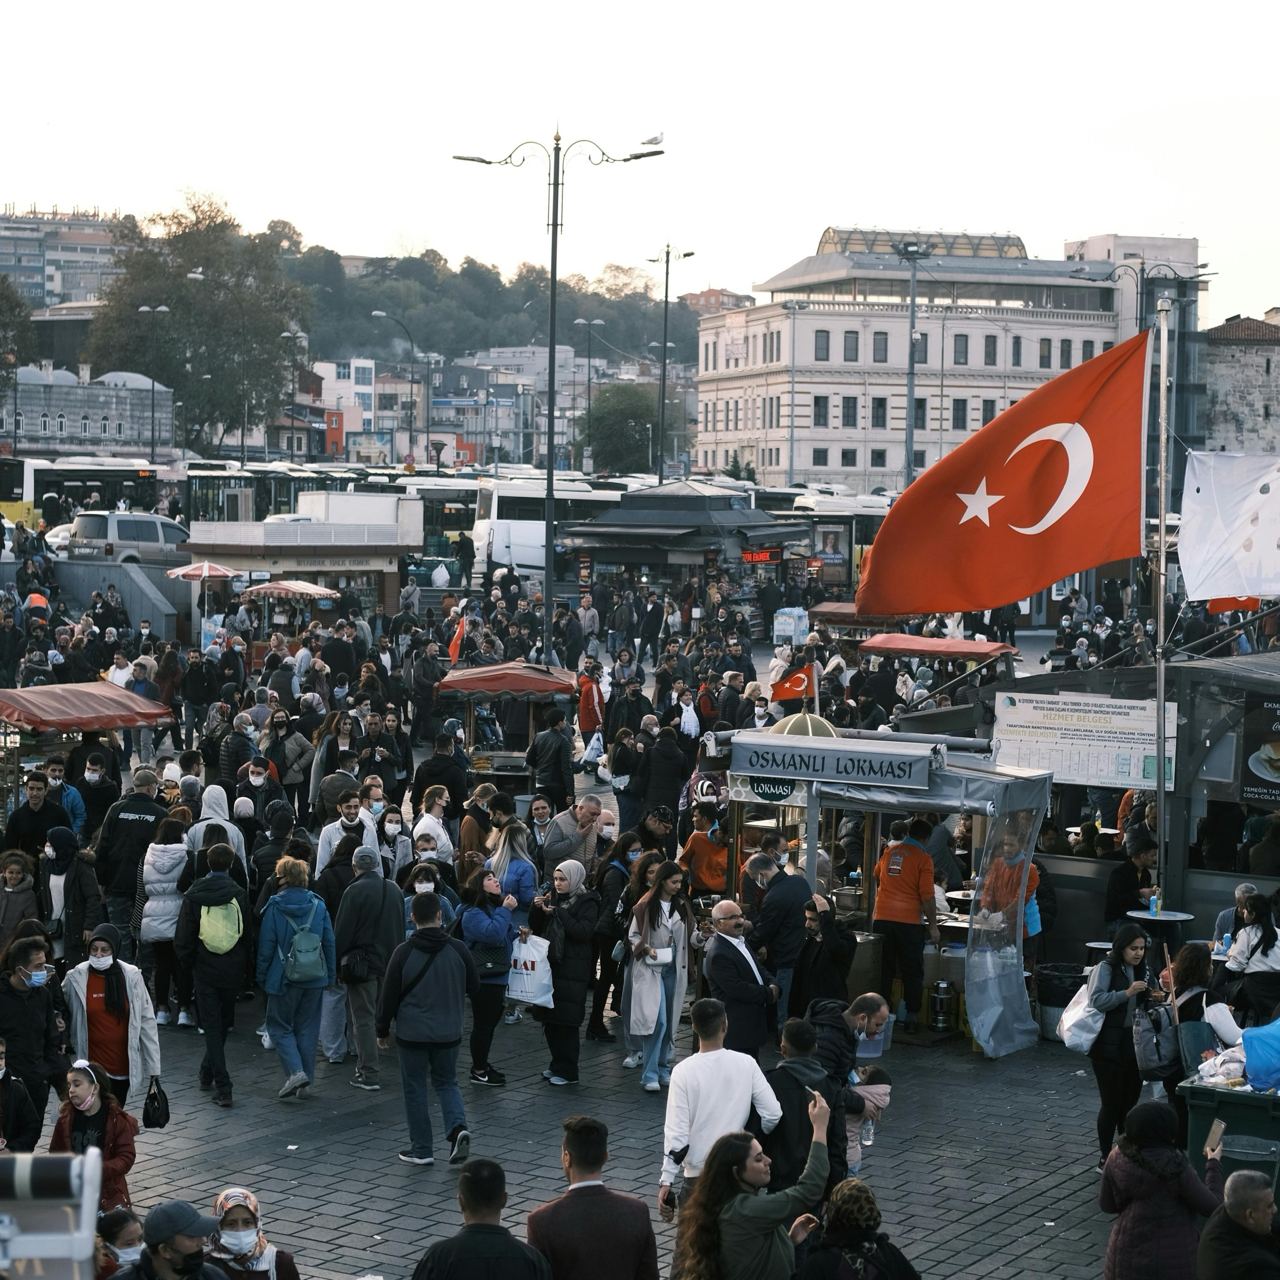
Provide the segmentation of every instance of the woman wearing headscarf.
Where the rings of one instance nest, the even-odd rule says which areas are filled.
[[[294,728],[287,710],[281,705],[276,705],[260,734],[258,748],[264,758],[275,767],[277,775],[285,794],[301,817],[305,817],[310,787],[312,761],[316,752],[314,745],[301,733]]]
[[[849,1280],[876,1277],[880,1280],[920,1280],[918,1271],[880,1229],[881,1215],[871,1188],[858,1178],[847,1178],[834,1187],[827,1203],[826,1224],[821,1238],[811,1249],[799,1271],[797,1280]]]
[[[137,1120],[125,1111],[114,1093],[106,1071],[99,1063],[77,1059],[67,1073],[67,1098],[61,1105],[49,1148],[50,1153],[82,1154],[90,1147],[98,1147],[102,1157],[102,1174],[98,1211],[105,1212],[131,1205],[126,1178],[136,1159],[135,1138],[138,1131]]]
[[[600,899],[595,890],[586,887],[586,869],[580,862],[569,858],[554,869],[552,893],[534,897],[530,911],[529,928],[550,942],[549,959],[552,971],[554,1008],[533,1008],[533,1018],[542,1023],[551,1061],[543,1075],[551,1085],[561,1086],[576,1083],[579,1076],[580,1029],[586,1013],[586,1002],[594,974],[592,939],[599,917]]]
[[[109,1079],[111,1091],[123,1107],[129,1096],[144,1097],[151,1080],[160,1077],[161,1063],[156,1018],[143,976],[137,967],[119,959],[120,935],[118,928],[106,922],[95,929],[90,942],[88,959],[68,972],[62,984],[70,1018],[68,1032],[74,1056],[100,1064]]]
[[[106,918],[101,891],[93,870],[95,856],[91,850],[81,848],[74,832],[68,827],[52,827],[45,839],[45,850],[40,862],[40,918],[51,924],[50,934],[54,934],[54,949],[49,957],[62,973],[80,963],[88,953],[86,940]]]
[[[694,692],[686,687],[680,694],[670,722],[676,730],[678,744],[690,771],[694,767],[701,735],[700,721],[696,710]]]
[[[245,874],[246,884],[248,879],[248,861],[243,835],[232,819],[225,790],[220,784],[214,784],[207,787],[203,793],[200,818],[186,832],[186,845],[194,855],[205,845],[205,830],[208,824],[217,823],[225,829],[218,841],[230,844]]]
[[[1195,1280],[1198,1237],[1197,1217],[1207,1217],[1223,1202],[1223,1180],[1220,1147],[1206,1151],[1205,1180],[1198,1178],[1183,1151],[1177,1146],[1178,1124],[1176,1112],[1164,1102],[1144,1102],[1132,1108],[1125,1121],[1124,1132],[1106,1162],[1099,1191],[1099,1207],[1105,1212],[1118,1215],[1110,1234],[1104,1266],[1104,1280],[1143,1280],[1154,1275],[1164,1280]]]
[[[300,1280],[298,1269],[292,1255],[269,1243],[263,1231],[263,1221],[257,1197],[246,1188],[233,1187],[223,1190],[214,1198],[212,1214],[219,1222],[219,1229],[211,1244],[209,1258],[232,1280],[251,1280],[255,1277],[267,1277],[271,1280]]]
[[[210,706],[201,735],[199,748],[206,767],[206,777],[214,777],[218,776],[221,743],[230,731],[231,709],[227,702],[219,701]]]

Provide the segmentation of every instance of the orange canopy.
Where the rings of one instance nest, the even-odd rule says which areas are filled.
[[[0,722],[22,729],[37,732],[51,731],[72,732],[88,729],[104,729],[147,726],[173,717],[171,709],[105,681],[93,683],[35,686],[23,689],[0,689]]]
[[[986,661],[1017,651],[1012,647],[1002,643],[918,636],[901,633],[881,633],[856,643],[860,654],[886,654],[918,657],[935,656]]]
[[[557,696],[577,697],[575,674],[564,669],[530,664],[518,661],[490,665],[451,669],[437,685],[437,692],[444,697],[450,695],[467,698],[491,698],[505,695],[524,700],[549,700]]]

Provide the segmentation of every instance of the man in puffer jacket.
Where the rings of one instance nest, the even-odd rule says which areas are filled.
[[[223,1108],[232,1106],[232,1082],[226,1066],[225,1037],[233,1025],[237,994],[242,986],[250,917],[247,896],[228,874],[236,856],[229,845],[213,845],[208,852],[209,874],[194,882],[183,897],[173,942],[180,964],[192,977],[196,1009],[205,1038],[205,1053],[198,1072],[201,1090],[213,1090],[213,1101]],[[239,935],[233,940],[238,912]],[[230,906],[235,909],[227,913],[220,909]]]
[[[137,895],[138,869],[159,824],[167,815],[167,810],[154,799],[158,784],[157,775],[149,769],[137,769],[133,775],[134,790],[110,808],[103,822],[97,848],[97,873],[106,898],[108,920],[120,930],[119,959],[130,960],[135,952],[130,923]]]
[[[154,842],[148,848],[141,867],[142,910],[139,936],[142,943],[151,944],[155,959],[154,983],[156,1023],[165,1026],[170,1022],[169,996],[171,983],[175,987],[179,1009],[178,1026],[187,1027],[196,1025],[193,1009],[190,970],[177,962],[174,940],[185,885],[190,882],[192,858],[185,842],[185,827],[181,821],[166,817],[159,825]]]

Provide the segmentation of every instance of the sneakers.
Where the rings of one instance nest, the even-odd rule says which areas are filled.
[[[622,1066],[627,1070],[635,1069],[641,1066],[643,1062],[643,1054],[638,1052],[627,1055],[622,1062]]]
[[[163,1026],[168,1025],[172,1019],[168,1009],[160,1008],[155,1010],[155,1020],[158,1026]]]
[[[617,1036],[607,1030],[602,1026],[598,1028],[588,1028],[585,1034],[585,1039],[589,1041],[594,1041],[608,1043],[615,1043],[617,1040]]]
[[[523,1017],[522,1012],[517,1008],[513,1008],[504,1013],[502,1020],[505,1025],[514,1025],[522,1021]]]
[[[549,1067],[542,1072],[542,1078],[545,1080],[551,1080],[555,1074]]]
[[[233,1105],[232,1093],[228,1090],[215,1093],[213,1100],[215,1104],[223,1108],[231,1108]]]
[[[300,1071],[290,1075],[284,1083],[278,1093],[278,1098],[283,1099],[294,1096],[302,1089],[309,1085],[309,1080],[304,1072]]]
[[[1096,1167],[1096,1171],[1098,1174],[1102,1174],[1105,1168],[1107,1157],[1099,1157]]]
[[[381,1085],[375,1080],[370,1080],[358,1071],[348,1083],[353,1087],[367,1091],[377,1091],[381,1089]]]
[[[560,1087],[573,1085],[579,1082],[575,1080],[571,1080],[555,1074],[546,1077],[549,1084],[553,1086]]]
[[[184,1009],[179,1012],[177,1023],[178,1027],[193,1027],[197,1024],[195,1017],[188,1009]]]
[[[405,1150],[398,1153],[398,1159],[405,1163],[418,1166],[430,1166],[434,1164],[434,1157],[430,1156],[422,1156],[414,1154],[411,1150]]]
[[[481,1070],[470,1069],[470,1082],[475,1085],[502,1086],[506,1083],[505,1075],[490,1067]]]
[[[449,1158],[449,1164],[454,1165],[464,1163],[469,1157],[470,1151],[471,1135],[465,1127],[459,1127],[452,1136]]]
[[[210,1092],[213,1088],[213,1084],[212,1077],[201,1074],[199,1078],[199,1089],[203,1092]]]
[[[661,1086],[658,1081],[645,1081],[642,1086],[645,1092],[656,1093],[661,1092]]]

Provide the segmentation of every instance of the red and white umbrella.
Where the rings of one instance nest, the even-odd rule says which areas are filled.
[[[258,584],[245,590],[242,595],[248,597],[298,598],[305,599],[337,599],[341,595],[338,591],[300,580],[278,580]]]
[[[166,571],[166,576],[171,579],[195,582],[212,579],[217,580],[230,579],[239,575],[239,571],[206,560]]]

